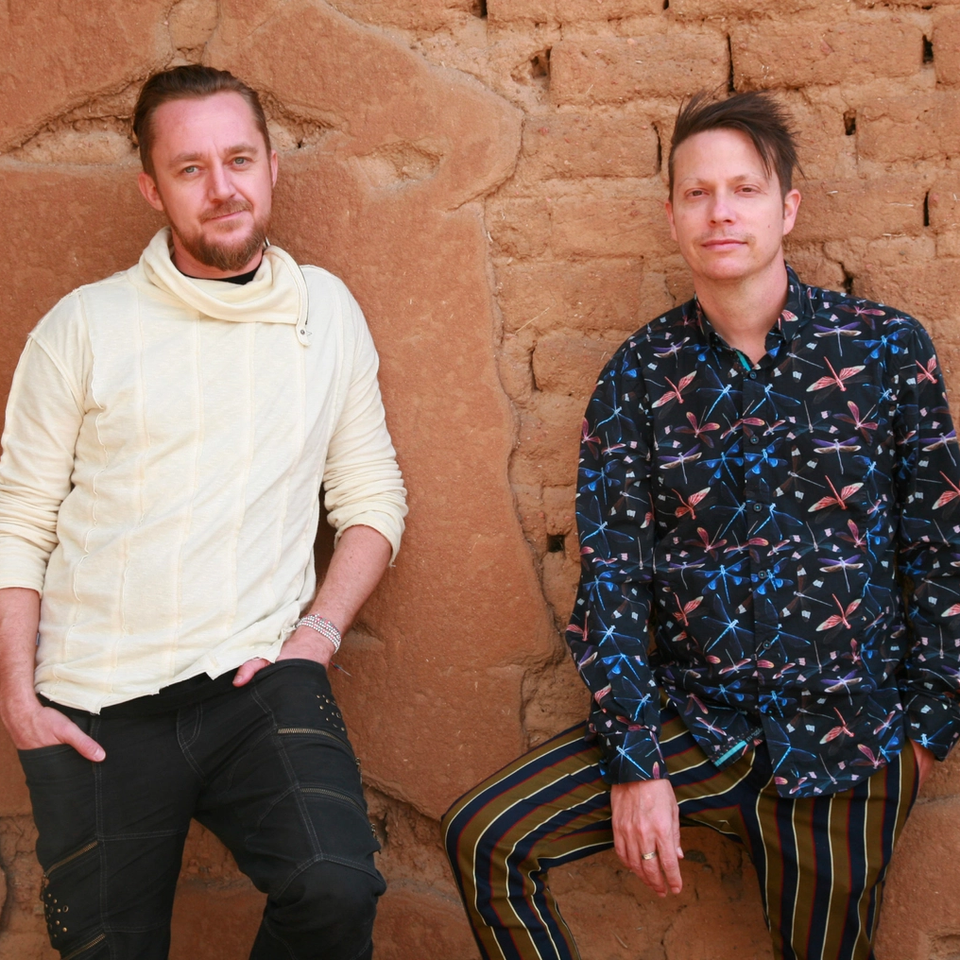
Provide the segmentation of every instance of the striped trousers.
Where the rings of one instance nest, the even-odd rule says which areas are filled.
[[[681,824],[707,826],[746,846],[756,867],[765,914],[776,960],[866,960],[873,957],[872,943],[878,919],[883,882],[895,845],[917,793],[917,767],[911,747],[849,791],[814,798],[784,799],[776,793],[768,752],[763,744],[720,771],[706,757],[675,710],[664,707],[661,745],[680,809]],[[598,748],[584,740],[585,725],[577,725],[517,760],[455,802],[443,819],[444,842],[481,955],[488,960],[577,960],[581,956],[545,880],[548,869],[613,847],[609,786],[600,777]]]

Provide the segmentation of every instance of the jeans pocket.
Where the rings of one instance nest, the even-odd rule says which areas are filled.
[[[270,676],[288,669],[301,669],[327,676],[327,668],[318,661],[307,658],[287,658],[268,664],[256,673],[253,679]]]
[[[38,833],[36,852],[43,871],[41,898],[51,944],[65,957],[82,957],[104,941],[99,906],[100,844],[96,834],[94,764],[67,744],[57,744],[17,752],[25,773]]]
[[[30,795],[34,818],[38,830],[37,857],[46,872],[53,864],[90,841],[96,833],[94,763],[81,756],[71,745],[57,744],[18,752]]]
[[[18,756],[27,773],[26,766],[32,764],[36,761],[40,761],[48,757],[54,759],[60,754],[65,754],[69,751],[76,752],[74,747],[69,744],[61,743],[51,744],[40,747],[21,750],[17,750]]]

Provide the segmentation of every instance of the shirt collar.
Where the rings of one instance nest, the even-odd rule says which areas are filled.
[[[768,351],[771,344],[771,336],[775,342],[791,342],[814,313],[809,297],[804,295],[804,287],[791,267],[786,265],[788,280],[787,298],[783,310],[768,334]],[[723,342],[704,312],[695,294],[693,297],[694,313],[702,334],[709,343]]]

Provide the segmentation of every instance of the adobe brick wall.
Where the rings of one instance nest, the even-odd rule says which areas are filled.
[[[405,547],[349,640],[334,681],[361,757],[389,886],[375,932],[380,960],[470,960],[477,955],[439,848],[438,816],[460,792],[526,747],[582,718],[586,700],[557,633],[569,611],[577,573],[572,509],[580,418],[599,366],[627,334],[690,294],[689,280],[663,221],[663,161],[679,99],[699,88],[775,88],[794,114],[801,133],[804,201],[788,257],[806,279],[897,304],[919,316],[935,336],[949,381],[960,397],[960,321],[954,292],[960,258],[960,2],[921,0],[366,0],[84,0],[0,0],[0,242],[12,255],[0,291],[0,394],[4,394],[27,331],[67,290],[132,263],[159,223],[135,191],[136,162],[125,128],[139,82],[158,66],[199,59],[235,71],[263,91],[282,164],[273,238],[299,257],[340,273],[363,304],[381,351],[384,396],[412,499]],[[687,833],[684,894],[659,902],[609,854],[555,872],[553,883],[587,960],[741,960],[768,952],[753,868],[736,848],[701,830]],[[880,960],[947,960],[960,944],[960,768],[952,762],[936,770],[909,824],[888,885]],[[198,827],[189,837],[174,920],[173,956],[187,960],[245,957],[262,902],[217,841]],[[42,927],[29,804],[12,747],[0,734],[0,960],[52,957]]]

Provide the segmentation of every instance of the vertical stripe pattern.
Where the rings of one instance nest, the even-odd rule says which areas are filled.
[[[775,957],[784,960],[871,960],[882,887],[893,849],[916,795],[916,764],[910,748],[850,790],[812,798],[782,798],[777,794],[768,753],[762,744],[720,771],[707,758],[671,707],[663,710],[661,746],[678,800],[682,824],[707,826],[747,846],[755,864]],[[584,739],[585,727],[579,724],[512,763],[459,799],[443,818],[444,843],[481,953],[486,960],[579,960],[580,953],[545,880],[549,868],[613,847],[609,787],[600,777],[598,749]]]

